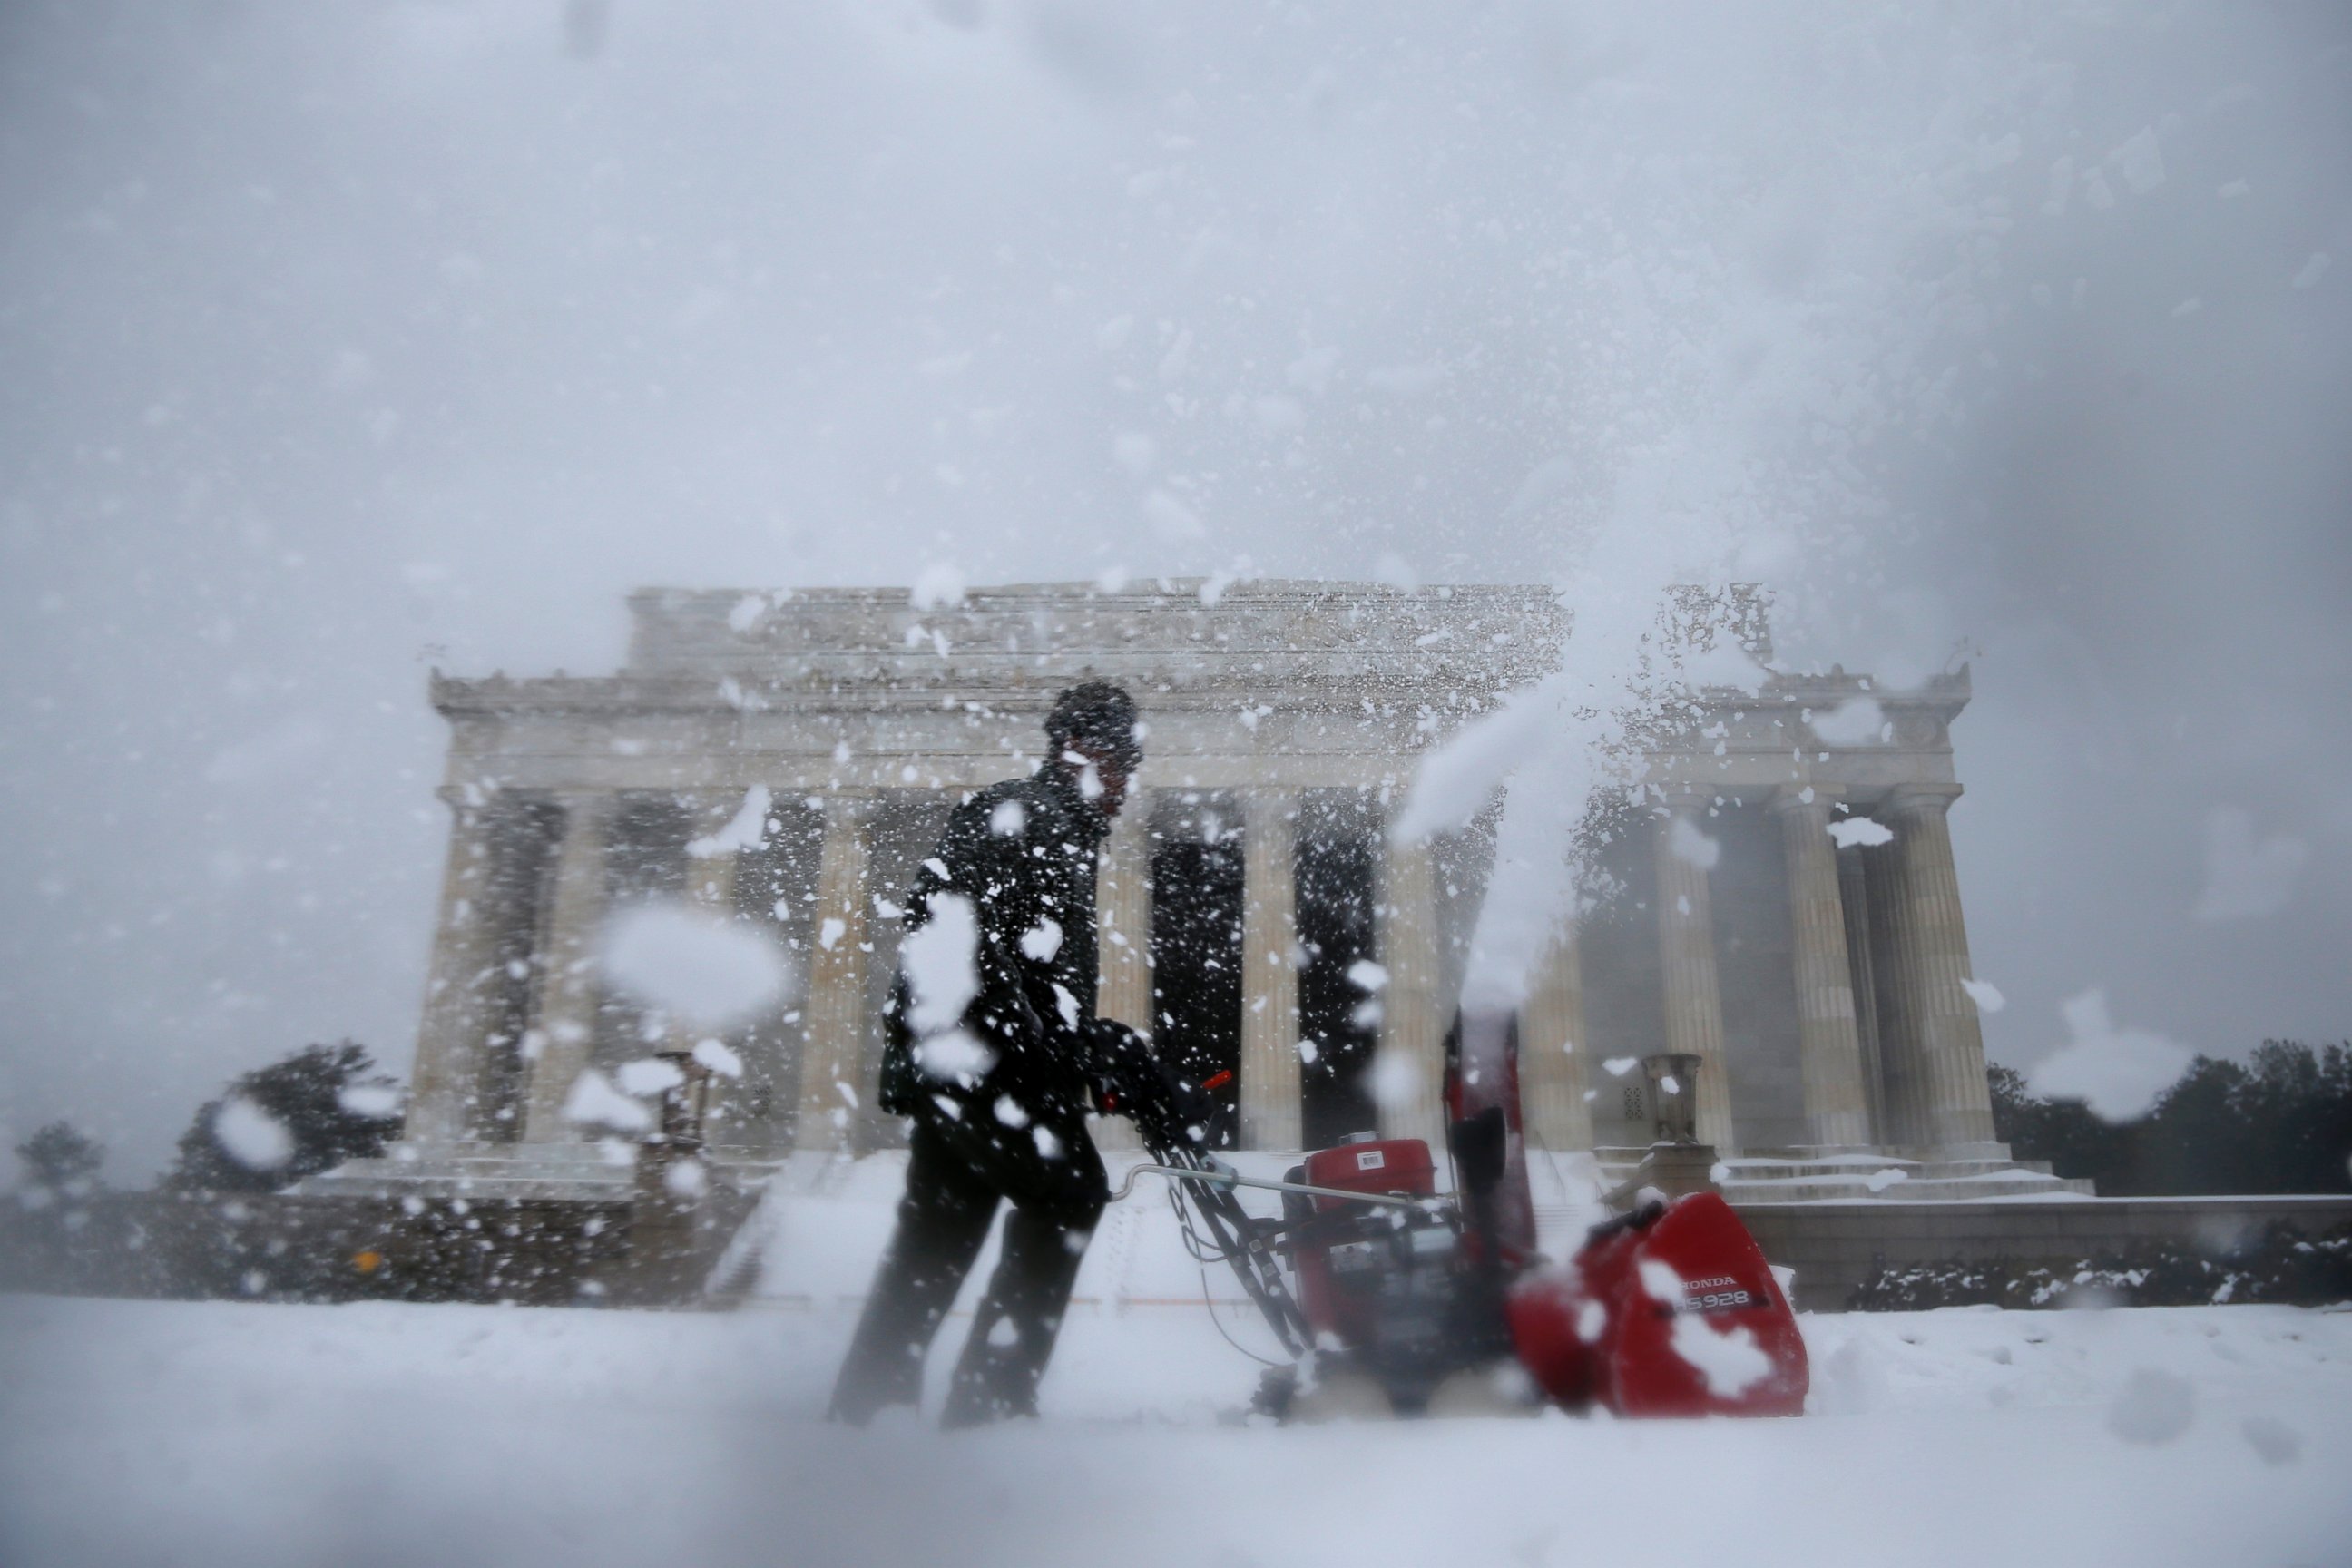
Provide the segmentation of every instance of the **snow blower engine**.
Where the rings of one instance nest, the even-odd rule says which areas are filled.
[[[1810,1380],[1804,1348],[1789,1300],[1754,1239],[1718,1194],[1633,1194],[1563,1262],[1540,1256],[1517,1101],[1516,1021],[1457,1017],[1447,1039],[1444,1094],[1453,1191],[1440,1194],[1433,1152],[1423,1140],[1361,1135],[1309,1153],[1277,1182],[1244,1175],[1211,1152],[1224,1142],[1230,1113],[1215,1095],[1228,1075],[1192,1081],[1123,1026],[1101,1025],[1097,1070],[1103,1108],[1132,1118],[1154,1163],[1135,1167],[1115,1196],[1125,1198],[1140,1174],[1166,1176],[1187,1245],[1198,1259],[1227,1264],[1289,1360],[1267,1373],[1255,1405],[1279,1419],[1300,1413],[1301,1397],[1339,1385],[1373,1386],[1398,1415],[1421,1415],[1449,1387],[1511,1388],[1579,1410],[1597,1405],[1622,1416],[1800,1414]],[[1279,1215],[1254,1215],[1240,1203],[1242,1188],[1279,1194]],[[1496,1377],[1516,1364],[1523,1378]]]

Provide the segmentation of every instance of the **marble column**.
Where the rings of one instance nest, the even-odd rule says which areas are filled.
[[[440,793],[453,812],[436,935],[403,1135],[411,1142],[443,1142],[465,1137],[468,1129],[468,1101],[480,1077],[486,1028],[495,1005],[502,934],[497,929],[495,816],[498,801],[467,801],[459,792],[446,787]]]
[[[1658,889],[1657,910],[1662,961],[1665,1049],[1699,1057],[1697,1134],[1725,1155],[1734,1152],[1734,1126],[1726,1067],[1720,990],[1715,952],[1708,873],[1720,848],[1704,830],[1705,795],[1687,793],[1670,797],[1668,813],[1657,820],[1655,845]]]
[[[1433,856],[1428,840],[1403,845],[1383,833],[1378,905],[1377,959],[1386,971],[1379,1042],[1370,1079],[1383,1137],[1424,1139],[1441,1157],[1446,1142],[1443,1100],[1444,1017]]]
[[[1975,1004],[1959,983],[1972,974],[1947,814],[1960,790],[1958,784],[1905,784],[1891,792],[1885,808],[1905,909],[1895,927],[1895,958],[1911,1017],[1909,1046],[1914,1054],[1905,1076],[1919,1140],[1951,1152],[1994,1152],[1994,1134],[1980,1026]]]
[[[1830,838],[1831,799],[1808,787],[1801,792],[1783,790],[1772,802],[1781,827],[1789,898],[1799,1030],[1799,1058],[1805,1115],[1811,1142],[1821,1146],[1859,1146],[1870,1142],[1870,1119],[1834,841]]]
[[[1097,1016],[1128,1025],[1147,1037],[1153,1033],[1151,973],[1150,962],[1149,800],[1138,791],[1131,795],[1099,849],[1096,905],[1098,961]],[[1123,1117],[1107,1117],[1093,1122],[1096,1142],[1103,1149],[1127,1150],[1140,1147],[1131,1122]]]
[[[1871,1142],[1880,1144],[1892,1141],[1885,1099],[1877,985],[1872,942],[1871,906],[1863,850],[1859,846],[1838,848],[1836,855],[1852,993],[1854,1002]]]
[[[824,828],[804,1005],[796,1147],[828,1152],[845,1148],[860,1110],[871,1104],[876,1087],[866,1080],[868,921],[870,907],[870,801],[836,794],[824,798]]]
[[[557,849],[549,911],[538,955],[530,1029],[524,1038],[530,1060],[524,1133],[526,1142],[551,1142],[577,1138],[580,1131],[563,1122],[562,1109],[578,1075],[587,1064],[603,992],[594,949],[606,903],[604,855],[610,808],[609,798],[592,792],[559,796],[563,833]]]
[[[1588,1090],[1590,1043],[1584,1023],[1580,949],[1573,917],[1563,921],[1540,957],[1521,1011],[1518,1068],[1525,1125],[1541,1148],[1555,1153],[1590,1150],[1594,1142]]]
[[[1253,790],[1244,795],[1243,980],[1240,1065],[1241,1148],[1257,1150],[1296,1151],[1302,1145],[1296,899],[1296,795],[1277,790]]]

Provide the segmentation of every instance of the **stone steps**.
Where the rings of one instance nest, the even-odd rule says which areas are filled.
[[[293,1190],[301,1195],[393,1195],[492,1201],[547,1201],[626,1198],[635,1184],[635,1155],[615,1162],[604,1147],[591,1143],[506,1144],[455,1143],[441,1145],[395,1145],[385,1156],[356,1161],[306,1179]],[[722,1148],[706,1152],[711,1166],[739,1185],[761,1179],[779,1168],[782,1162],[746,1151]]]
[[[2093,1183],[2054,1177],[2046,1162],[1983,1157],[1923,1159],[1859,1151],[1822,1152],[1801,1148],[1745,1153],[1717,1162],[1715,1180],[1731,1204],[1849,1201],[1958,1202],[2022,1198],[2095,1196]],[[1601,1176],[1612,1186],[1633,1178],[1644,1151],[1612,1148],[1599,1151]]]
[[[2094,1197],[2093,1183],[2078,1180],[2064,1180],[2031,1172],[2013,1172],[2004,1175],[1906,1180],[1874,1188],[1867,1178],[1735,1180],[1722,1184],[1727,1200],[1734,1204],[1842,1201],[1950,1202],[2048,1197]]]
[[[1796,1149],[1748,1152],[1717,1163],[1717,1182],[1731,1203],[1878,1201],[1966,1201],[2094,1195],[2091,1183],[2054,1178],[2044,1163],[1987,1158],[1923,1159],[1859,1151]],[[308,1179],[294,1190],[307,1195],[397,1195],[425,1198],[529,1202],[625,1199],[635,1184],[635,1160],[613,1162],[604,1147],[593,1143],[513,1144],[398,1145],[384,1157],[356,1162]],[[707,1155],[720,1178],[742,1187],[788,1171],[791,1185],[818,1190],[838,1175],[837,1162],[808,1156],[781,1158],[751,1150],[719,1148]],[[1633,1176],[1643,1151],[1608,1147],[1598,1151],[1592,1169],[1605,1192]]]
[[[2054,1179],[2045,1162],[1920,1162],[1887,1161],[1857,1165],[1734,1160],[1717,1163],[1728,1169],[1726,1176],[1718,1179],[1740,1182],[1809,1180],[1830,1182],[1867,1181],[1894,1172],[1900,1181],[1995,1180],[2021,1176]],[[1601,1165],[1602,1173],[1617,1182],[1629,1177],[1639,1168],[1636,1163]]]

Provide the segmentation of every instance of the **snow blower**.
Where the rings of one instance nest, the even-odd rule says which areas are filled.
[[[1227,1074],[1194,1083],[1160,1059],[1148,1041],[1108,1025],[1100,1054],[1104,1107],[1133,1118],[1154,1163],[1134,1167],[1115,1196],[1127,1197],[1140,1174],[1166,1176],[1187,1245],[1197,1259],[1226,1263],[1288,1357],[1262,1382],[1255,1407],[1280,1419],[1297,1414],[1301,1394],[1344,1382],[1372,1385],[1398,1415],[1423,1414],[1440,1389],[1517,1366],[1531,1394],[1575,1410],[1599,1406],[1623,1416],[1800,1414],[1810,1373],[1791,1305],[1751,1236],[1717,1193],[1632,1194],[1621,1215],[1591,1229],[1574,1257],[1557,1264],[1539,1256],[1519,1115],[1514,1020],[1456,1017],[1446,1043],[1445,1105],[1454,1191],[1439,1193],[1432,1151],[1423,1140],[1361,1135],[1308,1154],[1279,1182],[1246,1176],[1215,1156],[1228,1113],[1214,1096]],[[1252,1215],[1237,1195],[1244,1187],[1280,1194],[1278,1215]]]

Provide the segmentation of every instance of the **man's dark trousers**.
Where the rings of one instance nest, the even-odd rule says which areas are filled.
[[[1001,1198],[1010,1201],[1001,1255],[953,1376],[941,1422],[950,1427],[1035,1412],[1036,1389],[1050,1357],[1088,1238],[1108,1197],[1104,1168],[1083,1124],[977,1127],[945,1116],[916,1116],[907,1180],[897,1224],[833,1394],[832,1415],[861,1425],[883,1405],[919,1403],[924,1356],[982,1247]]]

